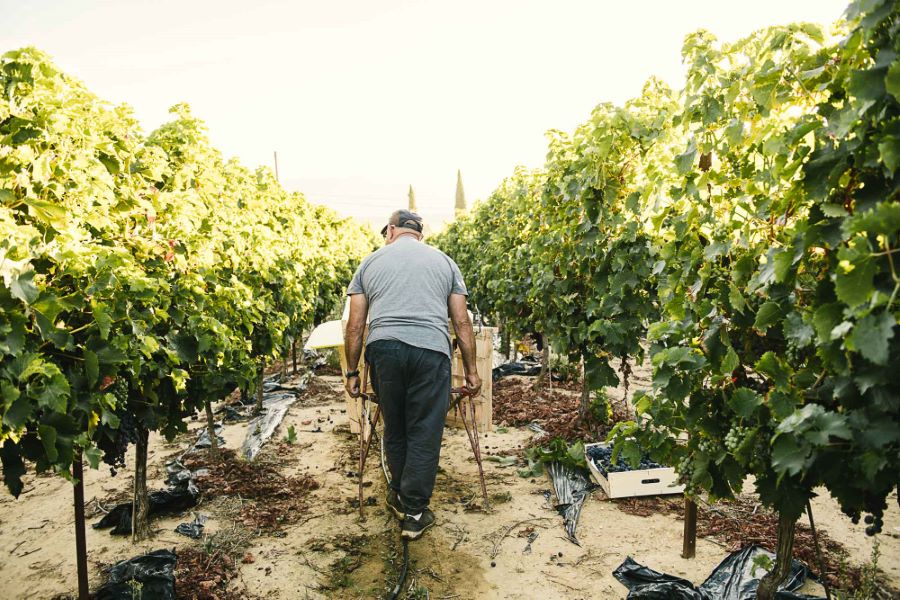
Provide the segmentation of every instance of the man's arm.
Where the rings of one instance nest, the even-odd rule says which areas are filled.
[[[352,294],[350,298],[350,311],[345,333],[345,353],[347,361],[348,371],[358,370],[358,365],[361,355],[368,308],[367,300],[364,294]],[[359,396],[360,390],[360,376],[346,378],[345,386],[350,396],[355,398]]]
[[[462,358],[466,382],[466,386],[473,396],[479,393],[482,383],[477,371],[477,366],[475,344],[475,337],[471,321],[467,309],[466,296],[462,294],[451,294],[448,300],[448,310],[453,326]]]

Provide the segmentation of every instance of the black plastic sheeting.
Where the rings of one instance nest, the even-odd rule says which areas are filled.
[[[200,431],[197,439],[192,448],[192,450],[210,449],[211,445],[208,429],[207,427],[203,427]],[[225,443],[224,438],[219,434],[224,430],[224,426],[222,422],[218,422],[214,424],[215,432],[219,448],[224,447]]]
[[[148,517],[164,514],[177,514],[196,505],[199,495],[199,491],[194,482],[192,473],[178,459],[166,463],[168,489],[148,493],[149,499]],[[93,528],[98,529],[112,528],[111,535],[130,535],[132,531],[132,516],[133,504],[129,502],[117,505],[98,522],[93,524]]]
[[[580,546],[575,533],[578,521],[584,502],[596,485],[591,482],[589,474],[586,470],[571,467],[558,462],[551,462],[546,467],[552,483],[557,500],[555,508],[564,520],[564,526],[569,540],[573,543]]]
[[[109,580],[96,591],[95,600],[132,600],[136,598],[159,600],[175,600],[175,568],[177,557],[175,553],[169,550],[157,550],[115,564],[108,569]]]
[[[207,516],[201,514],[197,514],[192,522],[188,523],[182,523],[176,526],[175,532],[194,539],[199,539],[202,537]]]
[[[249,417],[244,410],[241,410],[233,406],[225,405],[220,411],[223,416],[223,422],[237,422],[247,420]]]
[[[282,421],[288,409],[297,399],[298,394],[306,389],[309,378],[307,373],[296,386],[284,386],[272,381],[264,382],[263,391],[263,409],[261,414],[253,418],[249,423],[247,429],[247,435],[242,446],[242,454],[247,460],[252,460],[271,437]]]
[[[327,357],[313,349],[303,349],[303,360],[304,364],[315,370],[324,366],[328,363]]]
[[[503,377],[510,375],[527,376],[537,376],[540,372],[541,367],[540,362],[522,361],[512,362],[500,365],[492,370],[492,375],[493,381],[497,381]]]
[[[511,362],[497,366],[492,371],[492,380],[497,381],[506,376],[513,375],[531,377],[540,375],[541,365],[540,361],[520,360],[521,361]],[[564,378],[560,377],[555,373],[551,371],[551,380],[557,382],[564,381]]]
[[[760,579],[765,573],[764,569],[754,568],[754,559],[762,554],[774,560],[774,555],[758,545],[754,545],[732,553],[717,566],[710,575],[698,588],[689,581],[675,576],[661,573],[639,564],[629,557],[613,572],[614,577],[630,591],[626,600],[755,600]],[[802,595],[794,593],[805,584],[810,571],[801,563],[794,559],[789,577],[781,586],[775,596],[776,600],[825,600],[820,597]]]

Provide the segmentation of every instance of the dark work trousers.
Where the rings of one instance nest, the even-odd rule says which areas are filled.
[[[434,487],[446,414],[449,407],[451,383],[450,357],[439,352],[415,347],[402,342],[390,340],[378,340],[366,346],[366,360],[370,368],[372,385],[378,398],[384,420],[384,437],[389,470],[391,474],[391,487],[397,491],[407,512],[415,514],[428,506]]]

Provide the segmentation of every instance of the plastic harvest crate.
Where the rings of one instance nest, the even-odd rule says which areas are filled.
[[[652,495],[681,494],[685,486],[677,483],[677,476],[674,469],[670,467],[663,467],[651,469],[643,469],[621,472],[612,472],[604,476],[586,454],[585,458],[594,480],[599,484],[609,499]],[[585,450],[594,446],[609,447],[607,443],[585,444]]]

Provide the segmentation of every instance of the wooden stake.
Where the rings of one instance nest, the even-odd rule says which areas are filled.
[[[263,407],[263,396],[264,398],[263,388],[265,372],[265,360],[263,359],[259,367],[256,394],[257,398],[256,399],[255,414],[258,415],[262,413]]]
[[[367,395],[368,363],[364,362],[360,382],[360,398],[356,399],[359,410],[358,414],[359,426],[359,449],[358,472],[358,490],[359,512],[360,520],[365,522],[364,499],[364,469],[369,447],[374,429],[370,432],[367,441],[366,430],[369,425],[369,418],[367,412]],[[376,405],[376,411],[380,409],[380,405]]]
[[[689,559],[694,558],[696,553],[697,504],[690,498],[685,495],[684,512],[684,529],[682,558]]]
[[[810,499],[807,499],[806,509],[812,533],[819,566],[819,579],[825,591],[826,596],[826,600],[832,600],[830,589],[827,579],[826,567],[822,556],[821,549],[812,511],[811,503]]]
[[[207,400],[205,403],[205,410],[207,421],[207,430],[211,444],[209,452],[210,456],[217,459],[219,455],[218,442],[215,430],[215,425],[213,411],[211,405],[211,401]]]
[[[508,327],[504,322],[501,326],[501,352],[506,358],[507,362],[511,361],[511,338]]]
[[[477,420],[474,402],[474,398],[463,393],[456,402],[455,407],[464,426],[469,440],[478,469],[480,482],[483,498],[483,506],[486,511],[490,509],[480,450],[479,432],[477,426]],[[470,428],[466,413],[467,409],[471,410],[472,427]]]
[[[75,534],[76,542],[77,578],[78,584],[78,600],[89,600],[88,573],[86,543],[84,501],[83,474],[82,452],[79,448],[73,462],[73,476],[76,480],[74,488]]]
[[[588,413],[590,402],[590,389],[587,381],[585,360],[582,355],[581,361],[581,365],[582,388],[580,400],[580,416],[585,417]]]

